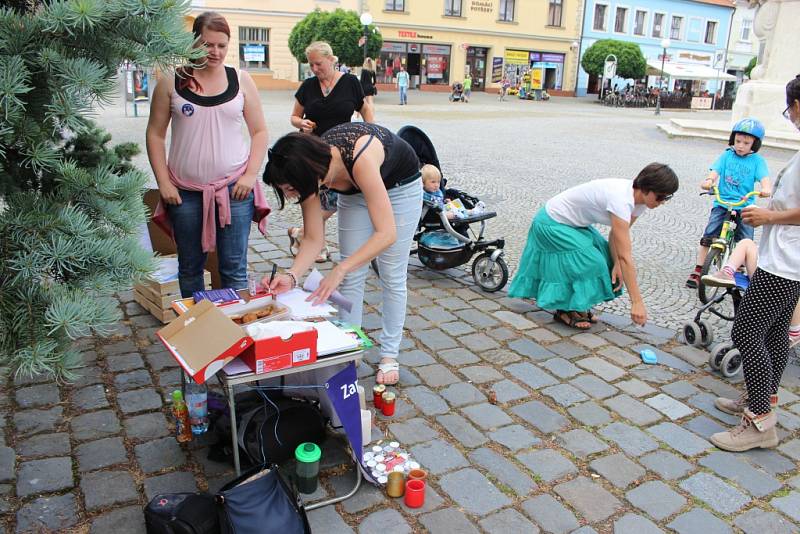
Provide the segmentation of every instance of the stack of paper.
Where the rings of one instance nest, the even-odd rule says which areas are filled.
[[[315,305],[306,299],[312,294],[299,288],[296,288],[275,297],[278,302],[288,307],[291,311],[291,318],[299,320],[318,317],[326,317],[336,313],[336,309],[332,306],[326,303]]]

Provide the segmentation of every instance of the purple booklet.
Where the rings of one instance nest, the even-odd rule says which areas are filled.
[[[222,289],[217,289],[197,291],[193,292],[193,298],[195,303],[205,299],[210,301],[214,304],[217,305],[240,301],[240,297],[237,292],[230,288],[226,288]]]

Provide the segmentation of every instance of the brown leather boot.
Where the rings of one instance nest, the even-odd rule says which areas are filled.
[[[729,431],[717,433],[711,436],[710,441],[720,449],[733,452],[740,452],[758,448],[775,448],[779,442],[776,430],[777,416],[774,411],[759,415],[753,414],[749,409],[745,408],[739,425]]]
[[[744,409],[748,406],[748,395],[745,391],[738,399],[731,399],[720,397],[716,398],[714,403],[717,408],[718,409],[726,413],[733,415],[738,415],[742,414]],[[778,395],[770,395],[770,407],[773,409],[777,407],[778,403]]]

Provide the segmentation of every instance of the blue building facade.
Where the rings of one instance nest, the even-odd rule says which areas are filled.
[[[715,52],[726,50],[734,6],[733,2],[726,0],[585,0],[582,37],[580,44],[580,58],[594,42],[603,39],[614,39],[638,44],[650,64],[661,62],[662,52],[661,42],[665,37],[671,41],[665,58],[668,63],[713,67]],[[600,79],[589,75],[580,66],[577,87],[577,96],[600,92]],[[631,81],[615,77],[610,84],[622,88]],[[704,82],[704,88],[712,92],[718,88],[714,79]],[[658,85],[658,75],[648,77],[647,85]],[[672,90],[680,80],[671,79],[669,83]]]

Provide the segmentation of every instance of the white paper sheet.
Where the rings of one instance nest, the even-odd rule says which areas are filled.
[[[305,300],[312,294],[300,288],[296,288],[275,297],[278,302],[290,308],[291,312],[291,317],[299,320],[316,317],[325,317],[336,313],[336,309],[332,306],[326,303],[317,305]]]
[[[314,292],[319,286],[324,276],[316,269],[313,269],[311,273],[307,276],[302,288],[309,292]],[[342,295],[339,291],[334,291],[329,298],[330,301],[349,313],[352,311],[353,303]]]

